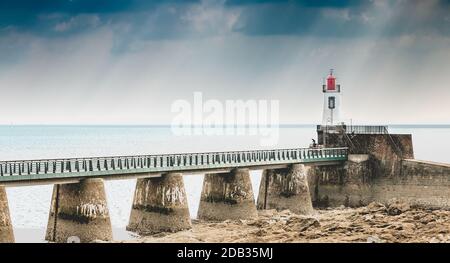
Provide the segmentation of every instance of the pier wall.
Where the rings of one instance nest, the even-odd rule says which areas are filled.
[[[450,164],[445,164],[411,159],[407,159],[402,161],[402,174],[393,178],[382,178],[376,181],[376,186],[374,190],[374,199],[386,202],[393,198],[402,200],[416,206],[443,209],[450,209]]]
[[[374,176],[372,171],[373,165],[372,161],[369,155],[364,155],[349,155],[349,159],[344,165],[328,166],[316,166],[310,174],[309,183],[312,190],[311,196],[314,206],[319,207],[334,207],[342,205],[354,207],[364,205],[373,201],[371,191],[371,186]]]
[[[322,132],[318,132],[318,140],[319,144],[326,143],[326,147],[349,147],[351,153],[356,154],[369,154],[372,160],[372,169],[375,177],[385,177],[394,176],[401,173],[401,159],[414,159],[413,147],[411,134],[359,134],[349,135],[334,133],[325,134]],[[396,153],[395,144],[399,147],[402,153],[402,157]],[[349,142],[348,138],[351,138],[352,146]],[[392,137],[393,143],[391,140]]]
[[[350,155],[348,160],[345,165],[341,166],[315,167],[314,172],[310,174],[311,178],[309,178],[310,188],[314,189],[311,194],[313,204],[317,207],[329,206],[334,207],[342,205],[354,207],[359,206],[366,205],[373,201],[384,203],[388,203],[394,199],[404,201],[414,206],[444,209],[450,209],[450,165],[416,160],[412,159],[406,159],[401,162],[401,173],[393,176],[379,176],[377,168],[378,161],[369,155]]]

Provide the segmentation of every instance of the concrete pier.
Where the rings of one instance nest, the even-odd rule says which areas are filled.
[[[289,168],[283,169],[278,169],[274,170],[270,169],[264,170],[261,181],[257,205],[258,209],[272,209],[283,210],[288,209],[292,212],[299,214],[311,214],[313,211],[312,202],[307,178],[310,167],[300,164],[292,164]]]
[[[48,241],[63,243],[68,242],[80,242],[84,243],[96,240],[112,240],[112,230],[103,181],[102,179],[86,179],[79,183],[56,185],[54,187],[46,236],[45,239]]]
[[[6,193],[5,188],[4,186],[0,186],[0,243],[14,243],[15,241],[9,211],[8,202]]]
[[[135,192],[129,224],[127,230],[135,232],[141,235],[147,235],[162,232],[174,232],[189,229],[192,227],[183,180],[182,174],[178,173],[163,174],[162,177],[138,179]]]
[[[257,212],[254,200],[254,197],[248,169],[234,169],[231,173],[209,174],[205,174],[198,213],[198,219],[221,221],[229,219],[249,219],[257,217]]]

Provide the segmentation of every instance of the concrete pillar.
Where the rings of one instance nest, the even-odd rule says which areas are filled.
[[[257,205],[258,209],[273,209],[282,210],[289,209],[291,212],[299,214],[311,214],[313,210],[307,178],[310,167],[300,164],[294,164],[289,167],[290,168],[271,170],[272,169],[264,170],[261,181]]]
[[[55,185],[54,186],[53,194],[49,216],[49,220],[45,239],[48,241],[63,243],[68,242],[80,242],[84,243],[96,240],[112,240],[112,230],[103,181],[102,179],[84,179],[80,183]]]
[[[184,186],[182,174],[178,173],[170,173],[154,178],[146,178],[138,179],[137,182],[129,223],[126,230],[135,232],[141,235],[147,235],[162,232],[175,232],[192,228],[186,194]]]
[[[4,186],[0,186],[0,243],[14,243],[15,241],[9,212],[8,203],[6,192]]]
[[[231,173],[205,174],[198,213],[198,219],[222,221],[229,219],[249,219],[257,217],[257,212],[249,173],[248,169],[234,169]]]

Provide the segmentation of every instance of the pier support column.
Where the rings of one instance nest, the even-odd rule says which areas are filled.
[[[146,178],[138,179],[136,186],[129,224],[126,229],[137,233],[141,235],[147,235],[162,232],[175,232],[192,228],[186,194],[184,186],[182,174],[178,173],[169,173],[156,178]]]
[[[234,169],[231,173],[205,174],[198,213],[198,219],[222,221],[229,219],[249,219],[257,217],[257,212],[249,173],[248,169]]]
[[[289,168],[283,169],[278,169],[274,170],[270,169],[264,170],[261,181],[257,205],[258,209],[273,209],[282,210],[289,209],[291,212],[299,214],[311,214],[313,211],[312,203],[307,178],[310,167],[302,164],[292,164]]]
[[[48,241],[63,243],[68,242],[80,242],[84,243],[96,240],[103,240],[107,241],[112,240],[112,230],[103,181],[102,179],[84,179],[80,183],[68,184],[54,185],[53,195],[51,205],[46,235],[45,239]]]
[[[4,186],[0,186],[0,243],[14,243],[15,241],[9,211],[8,202],[5,188]]]

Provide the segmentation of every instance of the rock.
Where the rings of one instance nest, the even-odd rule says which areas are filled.
[[[97,239],[95,240],[88,242],[90,243],[110,243],[110,241],[106,241]],[[79,242],[66,242],[69,243],[81,243]]]
[[[248,222],[247,221],[247,225],[252,226],[261,227],[259,228],[269,225],[269,224],[268,220],[260,219],[256,220],[252,220]]]
[[[284,210],[283,210],[280,212],[279,213],[280,216],[289,216],[293,214],[290,210],[286,209]]]
[[[369,236],[367,239],[367,243],[385,243],[385,241],[381,239],[376,235],[372,236]]]
[[[320,222],[315,218],[311,217],[293,216],[294,217],[289,218],[287,222],[286,223],[287,226],[300,232],[302,232],[310,228],[315,227],[320,227]]]
[[[386,211],[386,207],[382,204],[377,202],[372,202],[367,206],[367,210],[373,213],[374,212],[382,212]]]
[[[438,238],[434,237],[432,237],[429,241],[429,243],[441,243],[441,242]]]
[[[430,225],[431,223],[436,222],[436,218],[431,214],[426,214],[421,216],[416,219],[417,220],[421,223],[426,225]]]
[[[411,223],[407,223],[403,222],[402,225],[403,230],[409,233],[413,233],[416,227],[415,224]]]
[[[396,238],[391,234],[387,233],[388,234],[381,234],[380,236],[380,240],[384,241],[385,239],[386,243],[388,241],[392,242],[396,242]]]
[[[398,230],[403,230],[404,228],[403,223],[399,222],[392,222],[391,225],[390,224],[387,228],[386,226],[387,229]]]
[[[260,237],[262,236],[266,236],[267,235],[267,231],[263,229],[259,229],[257,230],[253,233],[253,234]]]
[[[250,221],[248,220],[239,219],[237,222],[237,224],[242,225],[246,224],[246,223]]]
[[[340,206],[335,209],[338,210],[343,210],[347,208],[343,205],[340,205]]]
[[[371,221],[375,218],[374,215],[368,214],[363,216],[363,220],[367,221]]]
[[[393,201],[389,203],[387,209],[387,213],[392,216],[399,215],[409,210],[410,210],[410,205],[407,203],[396,200],[393,200]]]
[[[163,237],[167,235],[167,233],[165,232],[160,232],[162,233],[158,233],[151,235],[154,237]]]
[[[258,213],[260,217],[271,217],[277,213],[278,212],[274,209],[270,209],[266,210],[259,210]]]

